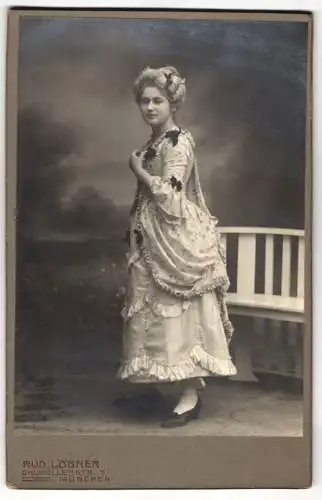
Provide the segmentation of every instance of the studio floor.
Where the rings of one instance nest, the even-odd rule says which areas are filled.
[[[121,434],[185,435],[266,436],[301,436],[303,423],[302,408],[302,396],[281,390],[266,391],[256,383],[248,383],[229,380],[215,379],[208,383],[202,394],[203,406],[199,420],[192,421],[185,427],[167,430],[160,427],[160,420],[156,414],[145,418],[126,415],[113,405],[114,398],[124,390],[124,385],[113,380],[107,381],[100,376],[85,377],[80,375],[67,378],[43,379],[32,381],[17,390],[16,399],[15,432],[19,434],[42,433],[84,433]]]

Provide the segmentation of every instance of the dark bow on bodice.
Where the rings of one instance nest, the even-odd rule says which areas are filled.
[[[173,130],[169,130],[164,136],[172,141],[172,145],[174,146],[178,144],[178,138],[181,132],[181,129],[177,130],[178,129]]]

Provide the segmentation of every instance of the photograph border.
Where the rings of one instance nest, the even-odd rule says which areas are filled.
[[[119,10],[115,9],[24,9],[13,8],[8,11],[6,106],[6,306],[6,446],[7,484],[13,488],[89,489],[206,488],[303,488],[311,486],[312,464],[312,247],[312,125],[313,104],[312,85],[313,13],[269,12],[252,12],[167,9],[146,10],[142,9]],[[148,436],[56,433],[45,435],[23,435],[14,431],[14,362],[15,340],[15,236],[17,161],[17,124],[19,19],[26,16],[71,17],[146,18],[247,21],[255,20],[304,22],[308,24],[307,71],[305,221],[305,305],[303,415],[303,437],[186,436],[152,435]],[[103,482],[79,485],[60,483],[55,479],[46,483],[37,482],[23,483],[21,477],[22,464],[25,459],[54,460],[58,457],[83,459],[95,457],[106,472]]]

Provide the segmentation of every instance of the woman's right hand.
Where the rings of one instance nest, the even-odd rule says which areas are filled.
[[[134,174],[136,174],[139,168],[142,167],[142,154],[140,150],[134,150],[129,159],[129,166],[131,170]]]
[[[141,182],[150,187],[151,187],[152,182],[152,178],[146,170],[144,169],[143,164],[143,155],[142,151],[135,151],[130,155],[129,166],[130,168],[137,178],[139,182]]]

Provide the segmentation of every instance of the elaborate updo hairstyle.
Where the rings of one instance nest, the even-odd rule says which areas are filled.
[[[134,83],[134,93],[136,101],[139,103],[142,94],[145,88],[151,86],[156,87],[163,92],[175,110],[177,110],[185,100],[186,90],[185,78],[182,78],[176,68],[172,66],[165,66],[163,67],[154,69],[154,68],[147,67],[139,74]]]

